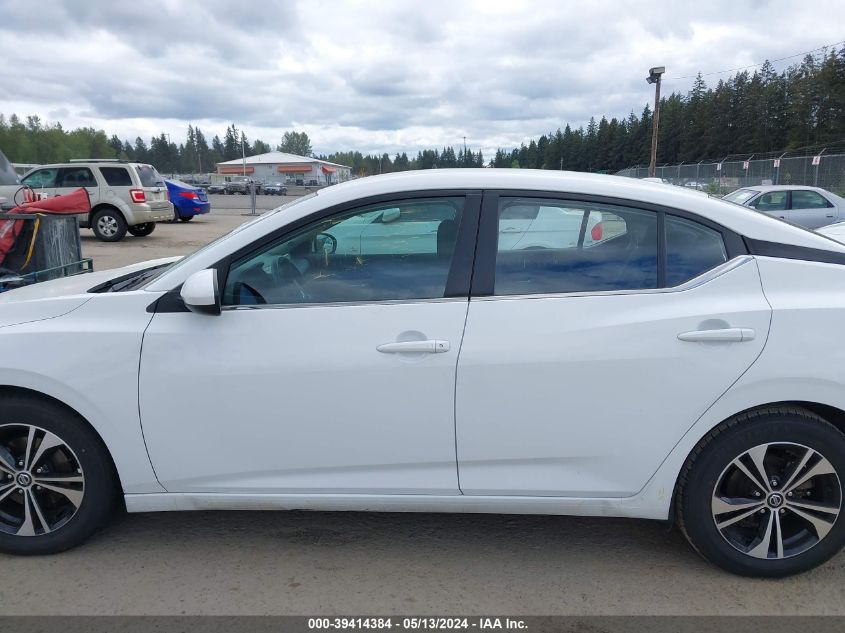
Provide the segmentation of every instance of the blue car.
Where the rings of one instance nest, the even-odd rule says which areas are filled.
[[[206,192],[201,188],[176,180],[165,180],[170,200],[174,207],[174,219],[178,219],[184,222],[190,221],[194,216],[208,213],[211,208]]]

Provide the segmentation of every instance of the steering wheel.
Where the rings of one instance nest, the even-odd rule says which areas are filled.
[[[273,266],[273,276],[278,286],[291,285],[295,287],[301,299],[305,300],[309,298],[302,285],[303,276],[299,269],[286,257],[280,256],[275,259]]]
[[[320,250],[327,254],[333,254],[336,252],[338,245],[338,239],[331,234],[323,232],[318,234],[314,238],[315,252],[320,253]],[[321,237],[326,240],[323,244],[323,248],[318,250],[317,246]],[[326,249],[326,241],[331,245],[331,249]]]

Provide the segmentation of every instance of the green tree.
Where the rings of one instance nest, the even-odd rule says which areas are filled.
[[[277,151],[303,156],[310,157],[313,152],[311,142],[306,132],[300,132],[292,131],[284,133],[281,143],[277,147]]]

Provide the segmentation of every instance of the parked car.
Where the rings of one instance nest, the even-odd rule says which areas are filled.
[[[263,192],[267,195],[276,195],[287,196],[287,187],[282,183],[276,183],[268,184],[263,188]]]
[[[83,186],[88,192],[93,210],[86,216],[80,216],[80,226],[91,229],[96,237],[102,241],[113,242],[121,240],[127,232],[137,237],[146,237],[154,231],[156,222],[173,219],[173,206],[169,200],[164,180],[152,165],[105,159],[85,159],[41,166],[30,171],[22,179],[22,183],[31,187],[42,196],[62,195]]]
[[[777,185],[742,187],[725,196],[725,200],[753,208],[759,211],[804,227],[814,229],[840,221],[845,220],[845,200],[837,195],[817,187]]]
[[[401,173],[362,179],[294,200],[175,263],[172,259],[12,290],[0,296],[0,547],[1,551],[41,555],[75,546],[105,523],[121,494],[129,512],[226,509],[442,511],[618,516],[677,521],[687,539],[709,560],[736,574],[773,577],[802,572],[830,559],[845,544],[842,483],[845,479],[845,379],[836,338],[845,315],[845,245],[725,201],[612,176],[519,170],[460,169]],[[383,227],[384,248],[349,254],[342,247],[342,228],[379,215],[399,215]],[[519,236],[545,215],[566,215],[566,239],[521,249]],[[588,243],[592,215],[614,229]],[[431,217],[413,231],[402,215],[428,210]],[[233,450],[233,438],[248,438],[249,450]],[[581,216],[576,240],[569,216]]]
[[[249,179],[238,179],[240,180],[229,181],[224,184],[224,193],[232,195],[235,194],[245,195],[250,193],[250,187],[254,185],[256,194],[260,195],[262,191],[262,183],[258,181]]]
[[[18,175],[4,154],[0,150],[0,208],[5,206],[10,207],[23,202],[21,195],[19,192],[22,186]]]
[[[208,194],[225,194],[225,189],[224,185],[218,184],[209,184],[206,190]]]
[[[165,180],[169,196],[174,208],[174,214],[173,219],[185,222],[192,220],[194,216],[208,213],[211,208],[206,192],[201,188],[176,180]]]

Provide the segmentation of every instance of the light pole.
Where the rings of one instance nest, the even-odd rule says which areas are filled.
[[[651,150],[649,169],[649,177],[655,177],[656,167],[656,155],[658,134],[659,116],[661,75],[665,72],[665,67],[654,67],[649,70],[649,75],[646,80],[650,84],[655,84],[655,104],[653,118],[653,124]]]

